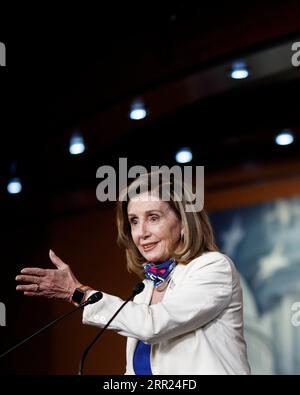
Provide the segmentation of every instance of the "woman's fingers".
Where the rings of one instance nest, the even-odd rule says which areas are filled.
[[[24,285],[18,285],[16,288],[16,290],[23,292],[27,292],[30,291],[36,293],[34,294],[38,293],[39,289],[39,286],[36,284],[28,284],[30,285],[26,284],[27,285],[23,284]]]
[[[28,283],[39,284],[40,282],[40,277],[36,276],[26,275],[18,275],[16,278],[17,281],[27,282]]]
[[[74,291],[80,284],[72,272],[69,266],[65,263],[50,249],[49,255],[52,262],[56,267],[52,269],[44,269],[33,267],[27,267],[21,270],[21,274],[16,276],[16,281],[22,282],[24,284],[17,285],[16,290],[24,292],[24,295],[29,296],[40,296],[48,298],[70,300],[71,297]]]
[[[37,297],[38,296],[42,296],[35,292],[26,292],[28,291],[24,292],[24,295],[27,296],[33,296]]]
[[[62,269],[66,267],[68,265],[66,264],[57,256],[56,255],[51,249],[49,252],[49,256],[52,262],[58,269]]]
[[[24,274],[39,276],[43,276],[46,275],[47,271],[47,269],[36,268],[26,267],[21,270],[21,273]]]

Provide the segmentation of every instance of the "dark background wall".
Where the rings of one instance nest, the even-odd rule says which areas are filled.
[[[7,327],[1,327],[2,336],[1,341],[3,349],[29,335],[46,323],[72,308],[69,304],[56,301],[27,298],[15,292],[14,278],[20,268],[26,266],[52,267],[47,253],[51,247],[64,261],[70,265],[78,278],[84,283],[125,299],[135,283],[139,281],[137,277],[128,273],[124,254],[116,245],[115,209],[111,203],[100,203],[96,201],[93,191],[83,193],[82,199],[76,195],[78,206],[67,214],[57,211],[49,221],[35,219],[24,223],[22,227],[16,226],[4,239],[3,262],[9,263],[5,273],[5,300],[7,307]],[[36,338],[7,358],[2,367],[6,373],[39,374],[76,374],[82,351],[97,332],[98,328],[82,326],[81,321],[81,314],[77,313],[74,317],[70,317],[52,329]],[[220,173],[206,179],[206,193],[205,202],[206,208],[210,213],[219,210],[247,206],[276,199],[281,197],[300,196],[300,177],[293,174],[295,169],[300,168],[300,162],[294,162],[281,173],[280,166],[262,167],[255,171]],[[108,331],[100,342],[94,348],[87,359],[86,372],[90,374],[123,374],[125,367],[125,338]],[[256,181],[259,176],[261,181],[258,186]],[[17,247],[11,240],[18,240]],[[70,207],[67,200],[65,211]],[[90,195],[89,204],[86,196]],[[86,203],[82,205],[83,199]]]
[[[290,65],[290,44],[300,40],[300,9],[298,1],[253,2],[236,7],[233,3],[212,2],[196,6],[170,3],[148,6],[146,10],[114,7],[80,13],[76,19],[51,9],[32,18],[22,16],[6,29],[10,14],[3,11],[0,38],[7,46],[7,68],[1,67],[0,180],[1,274],[0,301],[6,304],[7,326],[0,328],[0,353],[72,307],[62,302],[27,298],[15,292],[15,277],[24,266],[52,267],[47,254],[50,248],[68,264],[81,281],[101,290],[125,298],[139,279],[127,273],[124,253],[117,247],[114,204],[97,202],[95,194],[97,183],[95,176],[97,168],[104,164],[116,166],[120,157],[127,157],[130,165],[174,165],[174,154],[180,146],[191,146],[194,153],[193,165],[205,165],[205,204],[208,211],[245,206],[282,197],[300,195],[299,134],[299,100],[300,70]],[[79,312],[0,361],[0,373],[19,374],[76,374],[81,353],[92,337],[97,333],[97,329],[82,326]],[[108,331],[87,359],[86,372],[97,374],[122,374],[125,369],[125,339]],[[226,73],[232,61],[242,56],[252,62],[252,78],[238,84],[229,82]],[[6,190],[10,165],[16,159],[24,188],[19,196],[9,196]],[[150,111],[149,118],[133,124],[128,118],[129,105],[137,97],[143,97]],[[83,156],[71,157],[67,150],[70,133],[78,127],[85,138],[87,150]],[[274,135],[283,128],[292,128],[296,144],[282,149],[274,145]],[[287,52],[276,52],[279,45],[287,45]],[[278,66],[276,73],[271,66]]]

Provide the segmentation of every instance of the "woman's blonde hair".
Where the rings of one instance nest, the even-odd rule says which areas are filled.
[[[168,178],[167,180],[163,177],[159,177],[159,183],[153,188],[153,175],[156,173],[148,173],[142,175],[133,181],[120,195],[117,205],[117,221],[118,237],[117,239],[118,245],[126,250],[127,266],[128,271],[134,273],[143,279],[143,264],[145,260],[134,243],[131,234],[131,227],[128,218],[127,208],[130,199],[142,192],[156,193],[161,198],[167,190],[168,197],[167,202],[176,215],[181,221],[182,235],[181,242],[177,248],[173,253],[172,257],[182,264],[188,264],[190,261],[208,251],[218,251],[214,238],[213,231],[208,216],[204,210],[187,212],[184,207],[192,201],[191,192],[187,186],[183,185],[182,193],[179,200],[176,188],[176,180]]]

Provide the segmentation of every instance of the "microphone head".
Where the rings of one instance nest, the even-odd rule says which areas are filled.
[[[138,283],[133,289],[133,294],[136,295],[140,293],[144,290],[145,286],[146,285],[142,282]]]
[[[97,302],[103,298],[103,296],[102,292],[99,291],[93,294],[87,299],[85,303],[86,305],[91,304],[93,304]]]

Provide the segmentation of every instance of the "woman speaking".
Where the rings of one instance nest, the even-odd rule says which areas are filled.
[[[126,252],[128,270],[135,273],[144,280],[145,289],[125,306],[108,327],[127,338],[127,365],[125,374],[146,375],[181,375],[224,374],[231,375],[250,374],[245,341],[243,334],[243,310],[242,291],[237,270],[230,258],[219,252],[215,244],[212,229],[205,211],[195,212],[186,212],[185,207],[191,196],[191,192],[185,189],[180,200],[176,194],[175,181],[163,181],[153,187],[151,183],[151,172],[134,180],[118,199],[117,206],[118,243]],[[82,285],[76,278],[68,266],[50,250],[50,258],[56,269],[24,268],[16,279],[22,283],[16,287],[26,295],[60,299],[75,303],[83,302],[93,291],[92,287]],[[103,297],[99,302],[85,307],[83,313],[83,323],[103,327],[125,301],[118,297],[103,292]],[[162,199],[163,193],[169,187],[168,199]]]

